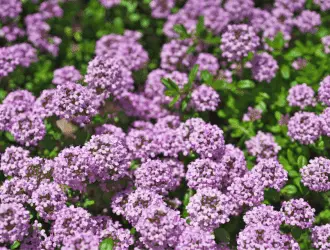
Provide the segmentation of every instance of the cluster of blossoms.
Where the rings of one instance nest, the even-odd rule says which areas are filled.
[[[19,240],[21,249],[99,249],[102,241],[111,239],[114,250],[139,249],[158,249],[193,250],[197,249],[230,250],[229,246],[217,242],[215,230],[229,222],[233,216],[242,216],[246,227],[238,233],[236,250],[254,249],[299,250],[299,245],[290,233],[284,233],[279,229],[283,225],[311,230],[313,246],[319,249],[329,249],[330,225],[314,226],[316,210],[305,200],[296,198],[283,201],[278,212],[274,206],[264,204],[264,191],[271,189],[280,192],[295,171],[287,172],[279,161],[280,147],[272,134],[260,131],[244,142],[250,159],[257,158],[254,166],[249,165],[241,148],[225,142],[224,131],[218,126],[202,119],[207,111],[217,111],[221,96],[211,85],[204,82],[205,76],[230,83],[242,76],[244,70],[248,68],[254,81],[271,83],[276,76],[279,66],[268,43],[274,40],[278,32],[282,32],[287,47],[294,28],[303,33],[315,33],[322,22],[320,16],[316,11],[305,10],[305,0],[275,0],[273,8],[258,9],[251,0],[187,0],[180,10],[175,10],[176,0],[151,0],[150,5],[152,18],[163,19],[163,32],[168,39],[161,49],[159,68],[155,68],[141,39],[142,33],[128,29],[121,34],[106,34],[96,41],[95,56],[89,61],[85,75],[80,74],[84,69],[68,65],[55,70],[51,88],[43,90],[37,98],[28,90],[16,90],[7,94],[0,106],[0,131],[9,132],[20,146],[8,146],[0,156],[0,176],[5,178],[0,187],[0,249],[6,249]],[[10,43],[26,35],[29,43],[20,43],[0,48],[0,78],[6,77],[18,67],[28,67],[37,60],[37,49],[57,57],[62,39],[53,35],[47,20],[64,16],[60,0],[49,0],[41,2],[37,13],[29,14],[23,18],[26,30],[22,29],[18,17],[22,11],[22,2],[17,0],[0,0],[1,35]],[[330,106],[319,114],[303,111],[296,112],[291,118],[283,117],[282,125],[288,125],[288,137],[303,144],[313,144],[323,135],[330,136]],[[59,143],[49,158],[38,157],[44,149],[42,142],[53,119],[79,125],[89,136],[83,145]],[[306,84],[296,85],[289,90],[287,100],[290,106],[304,109],[309,106],[315,107],[318,100],[326,106],[330,105],[330,75],[321,80],[317,99],[314,90]],[[323,157],[316,157],[300,169],[302,184],[312,191],[325,192],[330,190],[330,160]],[[222,56],[211,55],[212,46],[197,36],[202,15],[207,31],[221,38],[221,44],[214,43]],[[243,117],[244,125],[250,126],[262,117],[262,109],[249,107]],[[99,120],[116,118],[124,116],[128,123],[122,128],[110,123],[94,126]],[[99,0],[100,4],[106,8],[115,8],[123,3],[118,0]],[[147,74],[144,86],[134,83],[136,76],[149,70],[154,69]],[[180,24],[186,29],[189,38],[181,39],[176,31]],[[297,59],[291,66],[296,69],[302,69],[307,65],[307,61]],[[313,0],[323,10],[330,9],[327,1]],[[329,54],[329,36],[322,38],[325,53]],[[181,95],[173,97],[165,83],[169,83]],[[96,206],[90,207],[90,196],[95,197]],[[191,71],[197,65],[196,76],[192,77]],[[182,115],[181,110],[186,110],[191,116]],[[31,148],[31,152],[22,146]]]

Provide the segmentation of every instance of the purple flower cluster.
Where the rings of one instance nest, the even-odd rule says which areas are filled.
[[[255,52],[256,48],[259,46],[260,40],[252,27],[245,24],[241,24],[237,25],[229,25],[226,32],[222,36],[222,42],[220,47],[222,51],[222,56],[228,59],[228,61],[240,61],[243,57],[247,56],[249,52]],[[232,0],[235,1],[237,0]]]
[[[308,106],[316,106],[316,101],[314,97],[314,92],[312,88],[308,86],[304,83],[304,84],[297,85],[289,89],[289,94],[287,98],[288,101],[290,106],[295,106],[299,107],[303,109]]]
[[[291,199],[293,200],[283,202],[281,208],[281,212],[284,214],[285,218],[285,223],[291,226],[295,226],[299,227],[303,229],[307,228],[311,228],[314,221],[314,219],[315,209],[311,208],[311,207],[307,202],[302,199]]]
[[[313,246],[318,249],[323,250],[325,250],[329,248],[330,246],[329,240],[328,240],[330,236],[330,224],[326,224],[321,226],[316,226],[312,229],[312,233],[311,237],[313,242]]]
[[[302,144],[311,144],[313,143],[320,137],[321,133],[321,119],[315,114],[311,112],[296,112],[293,117],[291,117],[288,123],[288,134],[291,139],[295,141],[299,141]]]
[[[271,55],[266,52],[263,52],[263,53],[255,55],[252,61],[252,75],[255,80],[259,82],[260,82],[264,81],[269,83],[276,75],[278,68],[279,68],[277,62]]]
[[[58,85],[66,84],[68,82],[76,82],[82,79],[82,77],[79,71],[73,66],[65,66],[65,67],[57,69],[54,72],[53,84]]]
[[[325,36],[324,38],[323,36],[321,40],[324,47],[324,51],[326,54],[330,54],[330,36]]]
[[[251,155],[257,157],[257,161],[261,160],[262,159],[276,159],[277,155],[281,148],[275,141],[275,139],[272,134],[259,131],[258,131],[257,135],[249,140],[245,142],[248,151]]]
[[[309,164],[300,169],[300,171],[302,178],[302,183],[306,186],[311,190],[321,192],[325,192],[330,190],[330,182],[328,176],[328,175],[330,168],[330,160],[327,159],[323,157],[317,157],[311,160],[310,160]]]
[[[330,76],[326,76],[320,83],[320,85],[318,91],[318,97],[320,101],[324,104],[328,106],[330,106]]]

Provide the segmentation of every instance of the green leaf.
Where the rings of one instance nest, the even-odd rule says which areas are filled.
[[[20,242],[19,241],[15,241],[10,247],[10,249],[16,249],[20,246]]]
[[[297,240],[299,239],[303,232],[303,230],[297,227],[293,227],[291,230],[291,233],[293,237]]]
[[[217,241],[223,242],[227,242],[226,243],[230,241],[230,234],[223,228],[217,228],[214,232],[215,237]]]
[[[205,29],[204,21],[204,17],[202,16],[200,16],[198,20],[198,22],[196,26],[196,32],[197,36],[200,36]]]
[[[307,160],[305,156],[301,155],[298,157],[297,163],[299,168],[301,168],[307,165]]]
[[[294,155],[291,149],[287,149],[287,155],[288,159],[291,164],[295,164],[296,162]]]
[[[184,111],[185,111],[187,107],[189,102],[188,98],[186,98],[182,101],[181,106],[181,110]]]
[[[186,39],[190,37],[190,36],[186,29],[184,25],[180,24],[175,24],[173,28],[174,31],[180,35],[180,39]]]
[[[162,80],[161,80],[163,84],[168,90],[177,90],[175,91],[179,92],[179,88],[177,84],[172,80],[168,78],[162,78]]]
[[[173,100],[169,103],[169,107],[173,107],[175,104],[176,103],[177,103],[180,97],[180,95],[178,95],[174,97]]]
[[[14,137],[11,133],[7,132],[5,132],[5,136],[10,142],[14,142],[15,141]]]
[[[289,79],[290,77],[290,69],[288,65],[282,65],[281,68],[281,74],[284,79]]]
[[[296,187],[297,186],[292,185],[288,185],[284,187],[281,191],[281,193],[290,197],[294,196],[297,192],[298,191]]]
[[[206,70],[202,70],[201,73],[201,77],[202,81],[208,84],[211,84],[213,80],[213,75],[209,72]]]
[[[253,88],[255,87],[255,83],[253,81],[249,80],[242,80],[238,82],[238,87],[242,89],[246,89]]]
[[[285,43],[284,37],[282,33],[280,31],[275,37],[272,42],[272,46],[271,47],[277,50],[281,50],[284,47]]]
[[[113,250],[114,246],[114,240],[110,238],[107,238],[103,240],[100,245],[100,250]]]
[[[193,83],[195,80],[198,72],[199,66],[200,65],[194,65],[189,74],[188,81],[188,85],[192,87]]]

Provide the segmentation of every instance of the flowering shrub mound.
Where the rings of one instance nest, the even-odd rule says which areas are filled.
[[[330,250],[330,0],[42,0],[0,0],[0,249],[44,250],[130,250]]]

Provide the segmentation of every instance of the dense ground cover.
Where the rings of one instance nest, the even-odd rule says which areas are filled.
[[[330,249],[330,106],[330,0],[278,0],[272,1],[230,0],[13,0],[0,0],[0,249],[214,249],[225,250],[276,249]]]

